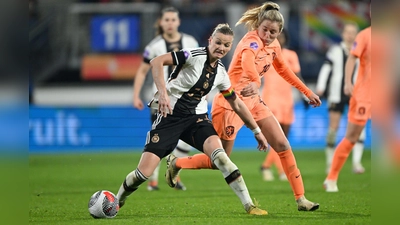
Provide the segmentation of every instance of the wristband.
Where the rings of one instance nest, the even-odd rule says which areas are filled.
[[[256,135],[260,133],[261,133],[261,129],[258,127],[254,128],[256,129],[250,130],[252,131],[254,135]]]

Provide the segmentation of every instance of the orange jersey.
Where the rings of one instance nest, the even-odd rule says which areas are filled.
[[[276,72],[275,68],[270,68],[267,72],[264,77],[264,84],[261,96],[263,100],[271,110],[279,122],[283,124],[290,124],[294,122],[294,111],[293,113],[294,101],[292,91],[293,86],[285,80]],[[296,52],[288,49],[282,49],[282,54],[286,62],[291,70],[295,73],[300,73],[300,65],[298,57]]]
[[[265,45],[259,37],[256,30],[247,33],[238,44],[235,50],[228,72],[232,85],[234,88],[236,93],[245,103],[250,110],[260,101],[259,96],[243,97],[240,95],[240,91],[250,83],[254,82],[261,86],[261,79],[271,67],[275,68],[276,72],[288,82],[303,92],[307,97],[312,93],[290,69],[283,59],[280,43],[276,40],[268,46]],[[217,95],[214,100],[218,105],[231,110],[230,106],[221,95]]]
[[[293,106],[294,102],[292,92],[292,85],[285,80],[276,72],[275,68],[270,68],[267,72],[264,77],[264,84],[262,92],[262,98],[271,109],[273,109],[277,106]],[[282,54],[286,62],[291,70],[296,73],[300,73],[300,65],[298,57],[295,51],[287,49],[282,49]]]
[[[360,64],[356,82],[354,86],[353,93],[350,102],[348,116],[348,121],[355,124],[361,125],[365,125],[371,115],[371,53],[371,26],[359,32],[357,36],[350,53],[360,59]]]
[[[352,97],[359,101],[366,103],[370,103],[371,101],[371,42],[371,27],[369,27],[359,32],[354,43],[350,53],[360,59],[360,65],[358,74],[356,82],[354,86],[353,95]]]

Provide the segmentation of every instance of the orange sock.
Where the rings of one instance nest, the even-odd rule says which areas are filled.
[[[326,179],[328,180],[332,180],[336,181],[338,178],[340,171],[345,163],[355,143],[351,143],[348,139],[344,138],[343,138],[341,142],[338,144],[334,153],[333,159],[330,171]]]
[[[175,164],[177,168],[188,169],[214,169],[212,166],[211,160],[208,156],[203,153],[199,154],[196,154],[192,156],[185,157],[179,158],[176,159],[176,164]]]
[[[268,152],[262,165],[262,168],[272,168],[270,167],[274,164],[276,167],[279,174],[283,173],[284,172],[281,161],[279,156],[276,152],[276,151],[271,148],[269,152]]]
[[[305,192],[303,182],[300,171],[297,167],[296,161],[293,153],[291,149],[289,149],[282,152],[276,153],[279,155],[283,169],[287,177],[290,184],[296,200],[304,195]]]
[[[148,186],[157,186],[158,185],[158,181],[149,181]]]

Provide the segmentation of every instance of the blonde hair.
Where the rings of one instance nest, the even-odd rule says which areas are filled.
[[[283,16],[279,11],[280,7],[277,3],[271,2],[267,2],[262,5],[258,7],[247,10],[242,16],[236,24],[236,26],[240,24],[244,24],[248,29],[249,30],[256,30],[259,26],[264,20],[268,20],[279,23],[279,28],[280,33],[283,29],[284,25],[284,20]]]
[[[211,36],[213,36],[217,33],[221,33],[225,35],[229,35],[234,36],[234,32],[233,31],[230,27],[229,24],[225,23],[221,24],[219,24],[215,27],[213,32]]]

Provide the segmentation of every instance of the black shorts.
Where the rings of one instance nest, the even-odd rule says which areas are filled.
[[[157,118],[153,124],[152,129],[147,133],[146,144],[143,151],[151,152],[162,158],[170,154],[175,148],[179,139],[180,139],[193,147],[203,152],[203,145],[206,139],[211,136],[217,134],[207,114],[192,115],[184,116],[169,115],[165,118],[157,113]]]
[[[151,118],[150,116],[151,120],[151,123],[155,123],[154,122],[157,118],[157,110],[155,109],[150,109]]]
[[[349,101],[348,100],[346,101],[341,101],[338,103],[329,103],[328,110],[329,112],[333,111],[334,112],[339,112],[343,114],[344,111],[346,107],[347,106],[349,105]]]

